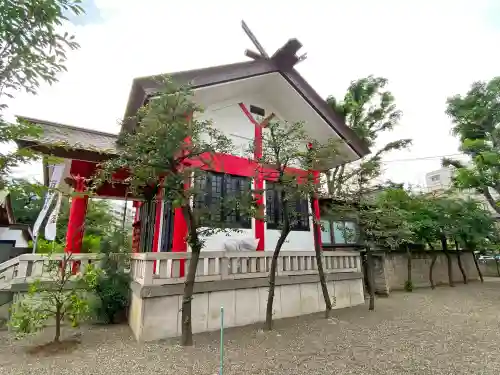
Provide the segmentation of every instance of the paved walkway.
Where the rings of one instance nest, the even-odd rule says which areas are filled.
[[[275,331],[270,333],[259,332],[255,326],[228,330],[226,337],[226,374],[258,375],[305,374],[434,374],[500,374],[500,284],[496,282],[476,283],[454,288],[442,287],[434,291],[423,289],[410,293],[395,293],[389,298],[377,299],[376,312],[368,312],[366,306],[336,311],[335,318],[328,321],[318,315],[279,321]],[[82,332],[82,344],[74,353],[47,357],[35,357],[27,354],[23,342],[13,343],[5,332],[0,333],[0,375],[18,374],[132,374],[136,375],[175,374],[213,375],[217,373],[218,355],[217,333],[196,336],[196,347],[184,349],[171,342],[139,344],[133,340],[127,326],[94,327]]]

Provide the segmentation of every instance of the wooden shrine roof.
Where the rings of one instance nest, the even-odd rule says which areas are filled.
[[[19,120],[30,122],[40,127],[43,133],[38,137],[26,136],[16,140],[20,147],[30,147],[45,153],[60,157],[72,158],[93,161],[101,161],[108,158],[118,152],[116,143],[118,136],[115,134],[71,126],[63,124],[21,116],[17,116]]]

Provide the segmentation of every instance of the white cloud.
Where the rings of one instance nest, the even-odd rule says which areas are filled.
[[[451,125],[444,113],[446,96],[465,91],[473,80],[486,79],[499,74],[500,51],[496,48],[500,38],[485,21],[487,1],[434,0],[408,1],[386,0],[331,1],[317,0],[284,2],[256,0],[251,3],[225,0],[175,2],[162,0],[95,0],[106,20],[101,24],[74,28],[82,48],[70,54],[67,73],[61,75],[59,83],[51,87],[43,87],[38,96],[19,95],[11,105],[11,112],[111,132],[118,132],[117,122],[122,116],[133,77],[196,68],[245,60],[243,50],[253,47],[240,28],[239,21],[245,19],[270,54],[291,37],[297,37],[304,45],[303,52],[308,52],[308,59],[298,66],[299,70],[321,94],[341,96],[351,80],[370,74],[386,76],[404,114],[400,128],[384,140],[406,137],[415,139],[411,151],[395,153],[387,159],[415,158],[456,153],[457,143],[449,134]],[[403,163],[387,163],[386,177],[399,181],[423,184],[425,172],[439,167],[439,159]]]

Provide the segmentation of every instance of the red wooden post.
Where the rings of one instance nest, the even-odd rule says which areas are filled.
[[[262,130],[267,124],[268,118],[261,125],[257,122],[244,104],[240,102],[239,106],[245,115],[254,126],[254,160],[258,162],[257,171],[257,175],[255,176],[254,183],[255,190],[263,192],[256,195],[258,206],[262,208],[260,214],[264,215],[264,194],[263,196],[264,182],[263,175],[259,161],[262,157]],[[264,220],[255,219],[255,238],[259,240],[256,250],[262,252],[265,248],[265,227]]]
[[[65,252],[76,254],[81,253],[82,242],[84,231],[85,219],[88,203],[88,195],[79,194],[72,197],[67,231]],[[74,191],[77,193],[85,193],[85,178],[78,175],[73,177],[75,184]],[[73,262],[73,271],[76,271],[79,262]]]
[[[135,212],[134,219],[133,227],[132,244],[132,252],[134,253],[138,253],[139,251],[140,242],[141,228],[140,213],[140,209],[142,202],[134,201]]]

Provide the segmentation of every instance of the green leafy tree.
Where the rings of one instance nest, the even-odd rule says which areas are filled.
[[[408,290],[412,290],[411,271],[411,254],[409,245],[413,239],[413,235],[409,220],[409,213],[406,208],[409,204],[408,193],[401,189],[389,189],[379,194],[373,199],[361,201],[358,207],[358,222],[362,240],[365,246],[367,254],[369,289],[370,297],[369,310],[374,310],[375,305],[374,296],[373,268],[372,248],[395,250],[403,246],[407,249],[408,271],[408,277],[405,285]]]
[[[85,292],[85,284],[81,274],[74,275],[72,271],[72,264],[71,255],[64,254],[55,260],[48,256],[44,264],[43,279],[38,279],[31,283],[27,295],[19,299],[12,307],[12,313],[9,325],[14,332],[20,336],[37,332],[46,327],[52,319],[55,323],[55,331],[54,342],[58,343],[60,339],[62,322],[68,321],[74,328],[88,315],[88,303]]]
[[[432,252],[431,263],[429,269],[429,281],[432,289],[434,289],[435,285],[433,277],[433,271],[438,255],[438,250],[434,244],[439,241],[441,232],[440,228],[439,219],[441,217],[441,213],[434,196],[427,194],[417,194],[412,197],[412,214],[410,217],[412,230],[414,237],[416,243],[427,245]]]
[[[8,0],[0,2],[0,67],[0,141],[2,152],[0,152],[0,189],[4,189],[6,178],[17,165],[36,159],[37,155],[32,150],[28,149],[9,151],[7,144],[16,139],[21,135],[28,135],[36,136],[40,134],[39,129],[29,124],[24,123],[16,124],[8,124],[3,121],[2,114],[6,107],[6,100],[15,96],[17,92],[24,91],[35,94],[42,82],[51,84],[57,81],[57,74],[65,70],[66,52],[79,47],[73,36],[59,30],[62,23],[66,18],[65,14],[69,12],[77,15],[83,13],[80,0],[39,0],[33,1],[21,0],[17,1]]]
[[[398,124],[402,113],[396,108],[394,95],[386,89],[388,81],[384,78],[369,76],[352,82],[342,100],[338,100],[332,96],[328,97],[327,101],[334,111],[343,117],[347,125],[370,147],[375,147],[379,135],[393,130]],[[372,155],[367,156],[356,162],[340,165],[327,173],[327,180],[328,190],[331,196],[343,199],[350,195],[357,195],[360,189],[364,193],[373,188],[373,182],[381,173],[381,161],[383,156],[389,152],[406,148],[412,143],[409,138],[390,142],[381,147]]]
[[[301,122],[291,123],[283,121],[270,121],[263,132],[262,143],[262,157],[258,159],[258,163],[267,167],[264,177],[276,192],[278,198],[277,203],[282,214],[282,220],[277,224],[280,234],[274,249],[270,267],[268,297],[266,309],[266,321],[264,327],[267,331],[272,329],[272,316],[277,266],[278,258],[283,245],[294,226],[304,219],[297,209],[299,202],[313,201],[318,192],[318,182],[311,172],[299,177],[296,172],[291,171],[291,167],[300,167],[309,171],[322,169],[326,162],[338,155],[338,141],[328,140],[321,144],[308,136]],[[332,309],[332,305],[326,284],[318,238],[319,233],[318,228],[319,223],[314,219],[315,250],[319,276],[326,308],[325,312],[327,317]],[[315,211],[311,205],[311,213]]]
[[[464,95],[455,95],[447,100],[447,113],[454,123],[453,132],[460,140],[460,150],[471,158],[471,164],[467,165],[457,160],[443,159],[443,166],[454,166],[456,170],[454,181],[455,186],[461,189],[472,189],[483,195],[494,210],[500,214],[500,208],[496,196],[500,195],[500,132],[498,126],[500,119],[500,77],[497,77],[488,82],[474,82],[469,91]]]
[[[181,209],[188,228],[187,241],[191,249],[191,257],[187,271],[182,301],[182,336],[181,341],[183,345],[192,345],[191,305],[196,271],[201,250],[207,237],[217,232],[234,230],[210,212],[214,207],[198,207],[194,210],[190,201],[202,192],[199,185],[203,180],[202,168],[212,169],[216,165],[217,153],[231,153],[233,147],[229,139],[212,125],[211,121],[198,119],[201,110],[192,99],[192,91],[186,87],[178,87],[165,77],[160,83],[163,87],[156,98],[139,110],[138,114],[132,119],[138,125],[133,133],[122,133],[119,140],[121,147],[120,155],[103,163],[94,180],[96,186],[113,179],[113,174],[119,170],[129,171],[128,181],[130,192],[149,201],[155,200],[158,191],[164,190],[164,199],[172,201],[172,207]],[[222,207],[230,212],[237,209],[242,214],[253,214],[253,202],[252,191],[247,191],[233,200],[221,201],[218,210]],[[195,172],[197,176],[192,184],[192,176]]]
[[[118,321],[121,313],[123,317],[125,311],[129,304],[130,284],[130,275],[127,271],[129,260],[129,252],[130,246],[128,233],[117,230],[104,238],[101,242],[101,253],[104,254],[101,267],[92,269],[86,273],[85,279],[90,288],[98,298],[97,302],[93,307],[93,311],[97,318],[108,324],[112,324]]]
[[[482,203],[476,200],[469,198],[467,199],[460,199],[456,201],[455,217],[457,225],[452,234],[457,244],[457,256],[460,264],[460,251],[459,246],[471,252],[481,282],[484,282],[483,277],[474,252],[482,247],[484,248],[491,247],[493,243],[498,243],[499,233],[495,220],[487,209],[485,209]],[[464,283],[466,280],[466,276],[462,266],[461,270],[464,276]]]

